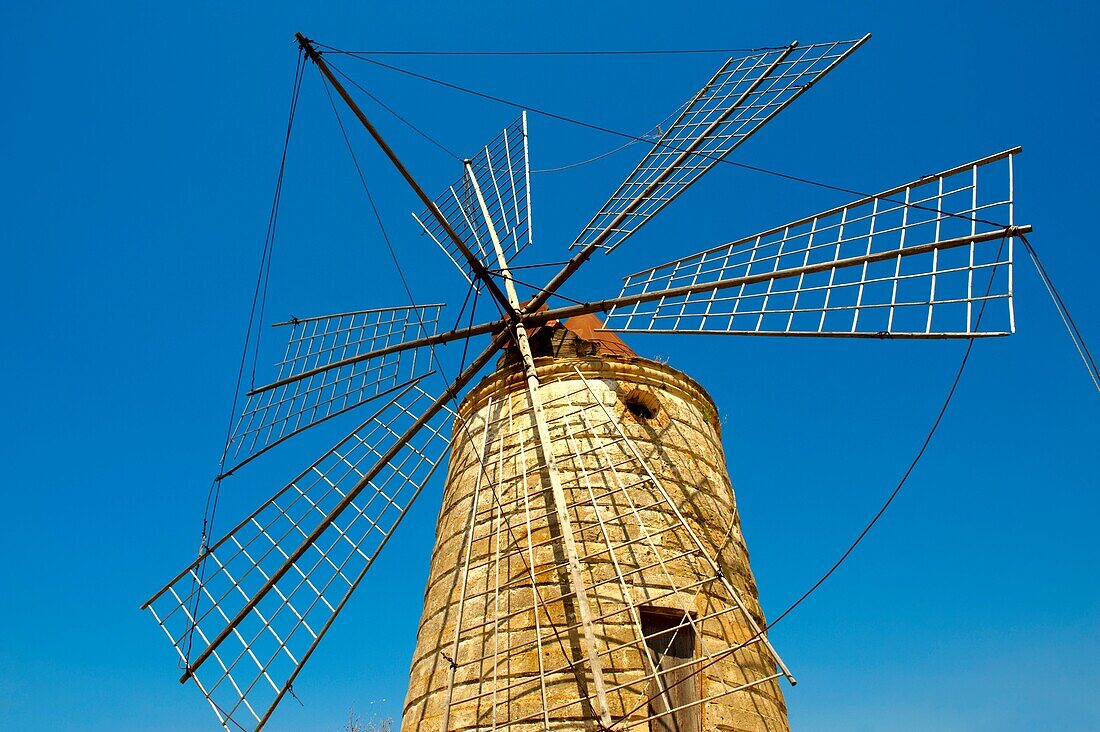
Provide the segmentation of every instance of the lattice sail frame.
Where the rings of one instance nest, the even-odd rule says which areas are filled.
[[[591,568],[586,588],[600,632],[598,654],[615,729],[633,729],[665,716],[790,675],[738,591],[721,570],[722,558],[709,552],[634,442],[595,385],[575,367],[557,380],[568,385],[564,390],[547,381],[542,388],[553,394],[544,404],[568,503],[574,538],[579,545],[607,547],[585,555],[613,573],[602,577]],[[453,634],[445,657],[454,662],[446,692],[446,715],[499,728],[594,715],[597,701],[581,691],[593,686],[588,658],[570,653],[568,637],[581,633],[581,620],[568,627],[560,622],[573,595],[564,579],[568,559],[551,551],[560,538],[543,535],[542,525],[554,512],[548,489],[542,482],[533,417],[525,394],[490,399],[484,413],[492,416],[472,429],[481,436],[476,457],[480,467],[463,547],[462,583]],[[655,603],[677,605],[685,618],[676,627],[691,628],[699,650],[678,668],[657,668],[648,646],[657,634],[644,635],[639,612]],[[672,706],[661,680],[682,667],[706,675],[708,690],[688,705]],[[503,677],[514,658],[529,658],[538,657],[538,674]],[[662,590],[642,589],[642,572],[659,573]],[[645,708],[655,686],[666,701],[661,711]],[[654,558],[648,563],[638,562],[641,555]],[[574,684],[578,673],[586,681]]]
[[[442,303],[410,307],[379,308],[288,321],[275,326],[290,329],[283,359],[276,364],[277,375],[271,385],[250,392],[226,448],[227,460],[234,463],[226,472],[232,472],[269,449],[312,426],[408,385],[432,371],[432,353],[424,348],[393,352],[342,365],[344,361],[436,333]]]
[[[526,111],[469,160],[485,198],[492,222],[508,257],[515,258],[533,242],[530,188],[530,173]],[[473,254],[491,271],[497,267],[496,257],[486,221],[468,178],[465,173],[433,201],[439,211]],[[471,267],[439,222],[429,211],[412,215],[421,228],[440,248],[471,285],[476,281]]]
[[[922,338],[998,336],[1015,332],[1012,268],[1014,231],[1013,160],[1020,148],[1014,148],[765,232],[627,276],[620,297],[645,295],[655,298],[611,308],[606,320],[606,329],[623,332]]]
[[[868,37],[857,40],[789,47],[729,59],[686,106],[680,115],[577,237],[572,247],[583,247],[595,244],[609,252],[618,246],[722,159],[857,49]]]
[[[220,540],[145,605],[168,636],[185,668],[196,661],[257,594],[300,544],[306,549],[237,627],[210,652],[211,656],[192,676],[226,730],[261,728],[400,522],[409,507],[449,453],[452,411],[444,406],[365,486],[362,478],[435,399],[416,382],[405,387],[360,426]],[[303,544],[324,523],[328,513],[341,509],[314,542]]]

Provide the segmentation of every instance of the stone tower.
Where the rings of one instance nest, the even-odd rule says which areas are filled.
[[[533,426],[522,371],[512,354],[504,354],[496,371],[474,388],[460,405],[402,723],[403,732],[447,730],[600,730],[609,718],[612,728],[677,732],[788,730],[775,653],[757,631],[764,623],[723,453],[716,408],[702,387],[681,372],[636,355],[614,335],[598,332],[594,316],[583,316],[563,324],[551,323],[532,335],[556,465],[568,500],[568,527],[557,522]],[[561,537],[564,529],[573,535],[585,585],[579,593],[570,585]],[[579,602],[588,603],[590,624],[583,624]]]

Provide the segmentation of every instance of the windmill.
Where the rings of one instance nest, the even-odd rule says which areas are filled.
[[[572,244],[573,255],[543,286],[528,286],[513,275],[516,259],[534,244],[526,113],[466,161],[456,182],[431,199],[346,90],[317,44],[298,34],[300,47],[405,179],[425,207],[415,220],[474,291],[491,299],[501,316],[476,324],[440,331],[441,304],[374,309],[289,321],[286,352],[271,383],[251,390],[226,447],[230,473],[312,426],[362,406],[366,420],[216,542],[203,541],[199,557],[145,603],[178,652],[185,681],[194,681],[226,729],[262,729],[427,482],[448,463],[428,585],[403,720],[403,729],[625,730],[787,729],[781,682],[795,679],[768,639],[723,457],[716,408],[701,386],[668,366],[636,356],[615,333],[653,333],[931,339],[999,336],[1013,333],[1013,239],[1031,231],[1013,218],[1013,161],[1020,148],[991,155],[769,230],[628,275],[618,297],[570,301],[560,289],[596,252],[612,253],[676,198],[869,39],[767,49],[731,58],[692,96]],[[434,348],[488,335],[489,345],[447,380]],[[495,358],[496,369],[473,384]]]

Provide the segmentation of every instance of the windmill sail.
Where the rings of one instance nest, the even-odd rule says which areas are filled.
[[[618,246],[722,159],[857,49],[869,36],[860,39],[766,51],[727,61],[686,106],[681,114],[578,236],[572,248],[596,246],[609,252]]]
[[[435,399],[417,385],[410,385],[212,547],[145,604],[175,646],[182,664],[190,669],[204,653],[210,656],[192,676],[226,729],[258,729],[288,690],[295,677],[410,506],[443,460],[449,447],[450,410],[444,407],[378,471],[377,461]],[[334,510],[340,510],[314,542],[292,562],[292,567],[265,592],[266,584],[292,556],[291,552],[317,530]],[[220,643],[215,641],[256,597],[260,600]],[[376,472],[363,491],[347,501],[369,472]]]
[[[519,118],[471,158],[471,164],[479,186],[483,192],[493,225],[509,258],[513,258],[532,244],[530,185],[526,116],[524,112]],[[433,201],[439,211],[473,254],[491,271],[497,266],[488,224],[481,210],[471,182],[465,174]],[[468,262],[431,212],[425,211],[414,217],[423,230],[443,251],[470,283],[474,284],[474,275]]]
[[[721,447],[716,405],[688,377],[644,358],[621,358],[561,323],[567,316],[609,311],[608,329],[629,332],[876,336],[940,338],[1012,333],[1012,238],[1031,229],[1013,224],[1013,149],[628,277],[619,298],[540,309],[598,248],[611,251],[868,39],[765,51],[727,62],[697,95],[573,244],[581,248],[525,307],[508,281],[506,298],[492,276],[532,242],[526,120],[524,115],[465,164],[465,175],[432,203],[303,34],[296,35],[302,47],[430,210],[416,219],[474,287],[487,287],[505,312],[499,319],[437,334],[440,305],[363,311],[289,322],[290,340],[275,381],[252,391],[227,448],[239,466],[296,433],[370,400],[377,405],[369,418],[214,545],[203,544],[201,556],[144,604],[167,635],[182,663],[227,730],[261,729],[429,480],[451,454],[403,724],[413,729],[495,729],[600,725],[601,729],[702,729],[705,703],[708,726],[786,726],[780,679],[795,681],[768,639]],[[489,333],[491,342],[437,398],[423,389],[435,356],[422,349]],[[445,407],[510,343],[494,375],[467,392],[459,414]]]
[[[370,355],[436,333],[441,304],[373,309],[289,321],[277,325],[290,328],[283,359],[277,365],[277,377],[273,383],[250,392],[227,447],[227,454],[234,465],[225,472],[231,472],[276,445],[312,426],[407,385],[430,372],[433,367],[431,353],[425,348]]]
[[[1014,331],[1012,300],[1013,236],[1025,229],[1013,227],[1013,159],[1019,147],[879,193],[805,219],[628,276],[617,304],[607,315],[607,328],[614,331],[824,336],[961,337],[1004,335]]]

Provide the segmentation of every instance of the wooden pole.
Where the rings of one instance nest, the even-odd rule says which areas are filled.
[[[608,706],[601,662],[596,642],[592,614],[568,509],[568,505],[555,459],[552,441],[546,421],[537,371],[525,326],[517,319],[511,325],[515,340],[522,358],[528,394],[543,460],[543,466],[550,488],[568,567],[568,580],[575,599],[583,630],[586,652],[597,696],[595,708],[604,729],[610,729],[612,722]],[[496,255],[499,270],[504,281],[510,306],[518,313],[521,306],[500,241],[470,161],[465,162],[466,173],[481,208]]]
[[[611,308],[679,297],[701,292],[724,289],[857,265],[963,246],[975,243],[1030,233],[1032,229],[1031,225],[1015,226],[983,233],[852,257],[740,277],[700,283],[560,307],[527,314],[523,318],[525,323],[535,325],[554,320],[560,320],[577,315],[610,310]],[[844,332],[839,335],[846,337],[859,336],[864,334]],[[960,335],[965,338],[976,337],[972,332]]]

